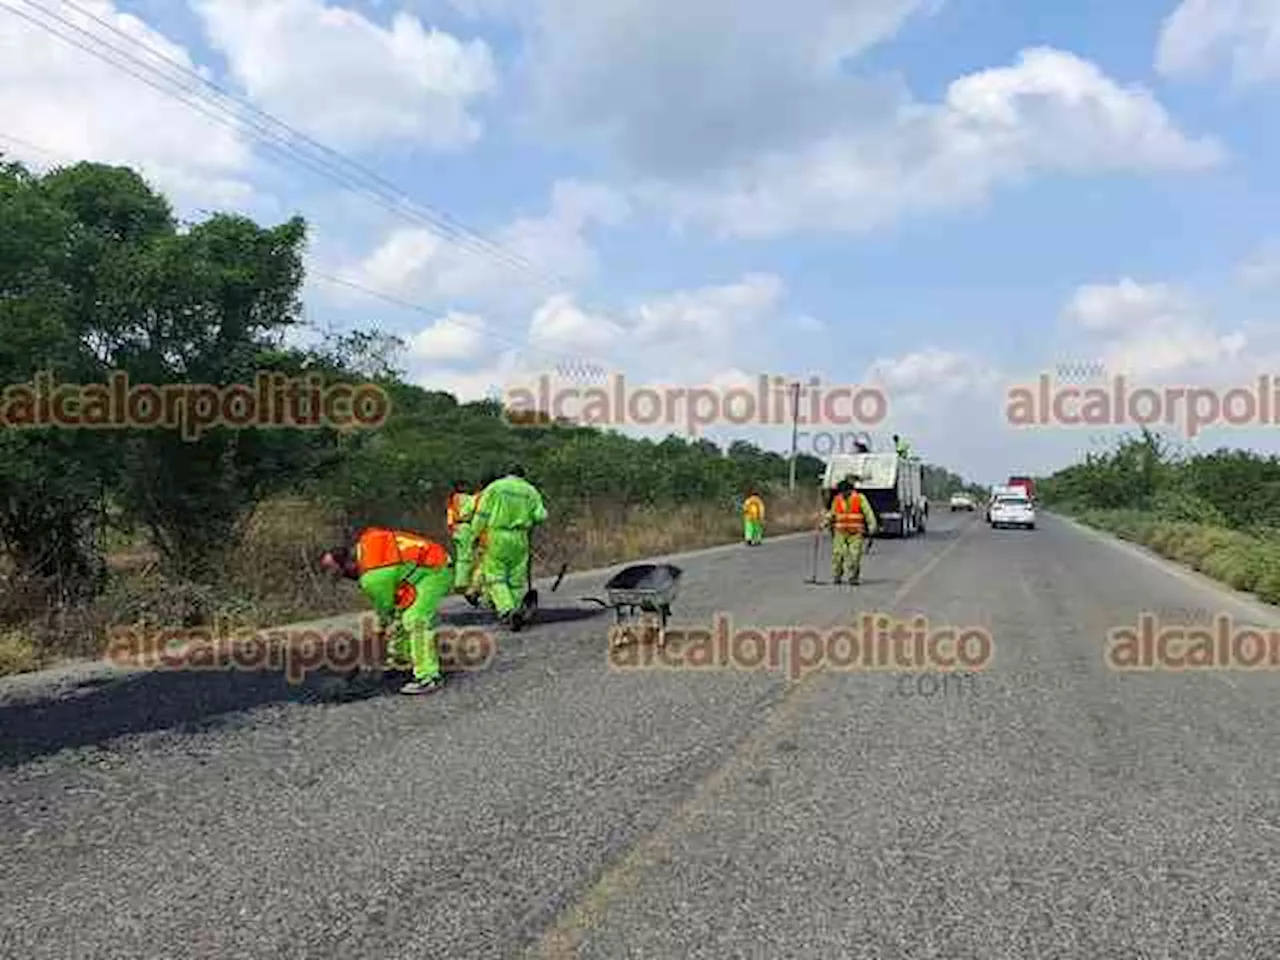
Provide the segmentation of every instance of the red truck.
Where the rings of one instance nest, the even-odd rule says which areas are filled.
[[[1012,476],[1008,478],[1007,486],[1012,487],[1018,487],[1023,489],[1029,499],[1034,501],[1035,497],[1035,488],[1033,478],[1026,476]]]

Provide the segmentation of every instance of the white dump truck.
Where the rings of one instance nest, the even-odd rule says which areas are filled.
[[[894,452],[867,452],[833,456],[827,463],[822,479],[824,505],[829,506],[836,487],[844,477],[850,478],[858,490],[866,496],[879,522],[879,536],[907,537],[926,532],[928,505],[923,493],[923,464],[912,456],[903,457]]]

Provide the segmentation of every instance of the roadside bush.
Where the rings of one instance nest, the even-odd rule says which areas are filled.
[[[1238,541],[1229,545],[1218,548],[1203,558],[1200,568],[1205,574],[1228,585],[1234,589],[1252,592],[1257,588],[1264,564],[1262,553],[1266,548],[1263,544]]]
[[[1167,489],[1158,491],[1152,499],[1151,512],[1160,519],[1172,522],[1203,524],[1224,527],[1228,526],[1227,517],[1213,503],[1185,489]]]

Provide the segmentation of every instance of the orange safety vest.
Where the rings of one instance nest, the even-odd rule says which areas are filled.
[[[866,523],[862,510],[861,497],[855,492],[847,498],[838,494],[834,498],[832,504],[835,531],[839,533],[858,535],[865,533]]]
[[[464,493],[454,493],[450,495],[447,504],[447,524],[448,532],[452,535],[458,526],[461,510],[461,503],[466,494]]]
[[[437,568],[448,565],[449,553],[443,546],[412,532],[382,528],[369,528],[362,532],[356,544],[356,560],[360,576],[372,570],[408,563],[430,568]]]

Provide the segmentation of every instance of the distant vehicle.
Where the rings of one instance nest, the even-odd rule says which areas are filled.
[[[1022,488],[1025,492],[1027,497],[1033,501],[1035,500],[1035,489],[1034,478],[1027,476],[1011,476],[1006,484],[1010,487]]]
[[[880,522],[879,535],[884,536],[909,537],[926,531],[928,506],[923,494],[923,465],[914,457],[899,457],[895,451],[835,455],[828,462],[821,481],[824,503],[829,505],[839,482],[846,477],[852,478],[856,488],[865,495]]]
[[[950,508],[952,512],[959,510],[968,511],[972,511],[976,509],[976,504],[972,497],[966,494],[956,493],[950,499]]]
[[[992,523],[992,508],[996,502],[1001,497],[1010,497],[1024,499],[1029,499],[1025,489],[1019,486],[1002,486],[993,486],[991,494],[986,506],[986,522]]]
[[[1012,494],[1005,493],[996,497],[990,508],[990,523],[993,528],[1016,527],[1035,529],[1036,517],[1033,502],[1024,493]]]

